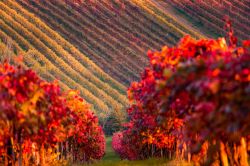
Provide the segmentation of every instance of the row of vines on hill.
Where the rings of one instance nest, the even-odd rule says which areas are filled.
[[[231,30],[229,34],[228,45],[224,38],[195,40],[188,36],[184,37],[177,46],[170,48],[166,46],[159,52],[148,52],[150,63],[150,67],[146,68],[141,77],[141,81],[132,83],[128,91],[130,106],[128,110],[128,114],[130,121],[125,125],[126,129],[124,131],[114,134],[112,144],[114,150],[124,159],[143,159],[151,157],[163,157],[185,159],[188,161],[192,161],[197,164],[236,165],[248,165],[247,143],[249,142],[250,128],[249,124],[250,114],[250,41],[243,42],[242,46],[236,46],[236,41]]]
[[[63,94],[57,82],[50,83],[46,82],[38,77],[35,72],[20,67],[14,67],[7,63],[0,64],[0,101],[0,148],[1,162],[7,165],[12,165],[16,163],[19,165],[32,163],[40,165],[61,163],[57,160],[63,161],[80,162],[86,162],[95,159],[100,159],[104,155],[105,145],[104,135],[101,127],[99,126],[97,117],[90,111],[89,106],[80,96],[78,92],[71,90]]]

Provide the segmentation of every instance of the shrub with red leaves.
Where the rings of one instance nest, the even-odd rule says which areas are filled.
[[[99,159],[104,155],[105,147],[104,133],[98,123],[97,117],[90,111],[89,107],[79,95],[71,92],[67,95],[62,94],[59,86],[56,82],[52,83],[48,83],[39,78],[32,70],[27,70],[20,67],[16,68],[7,63],[0,65],[0,149],[2,155],[7,156],[6,159],[9,164],[15,164],[15,156],[19,156],[18,163],[22,164],[22,155],[28,153],[32,153],[32,146],[35,145],[40,151],[40,164],[44,164],[44,149],[53,148],[58,144],[63,145],[70,140],[74,143],[75,150],[78,150],[73,161],[87,161],[95,159]],[[66,150],[60,150],[60,152],[65,154]]]
[[[88,104],[79,96],[79,92],[73,91],[69,91],[65,96],[67,105],[70,109],[72,112],[72,114],[76,115],[76,121],[73,122],[72,125],[75,128],[71,128],[70,136],[69,134],[67,140],[69,144],[73,147],[72,154],[72,155],[75,160],[84,161],[88,161],[96,159],[100,159],[104,156],[105,150],[105,145],[106,145],[104,133],[102,129],[99,125],[98,122],[98,118],[91,112]]]
[[[123,131],[123,141],[130,145],[135,153],[135,158],[140,159],[155,156],[166,155],[170,153],[174,153],[178,156],[189,148],[191,153],[195,153],[203,150],[202,155],[207,150],[214,149],[209,147],[215,146],[216,152],[220,152],[221,157],[217,159],[223,164],[229,159],[230,164],[240,162],[244,163],[243,158],[244,154],[238,155],[238,158],[234,156],[231,145],[236,144],[242,147],[245,145],[245,137],[249,135],[250,129],[248,124],[250,107],[250,93],[249,89],[250,84],[249,41],[245,41],[242,47],[237,47],[233,45],[228,46],[225,40],[222,38],[216,40],[212,39],[195,40],[186,35],[177,46],[172,48],[164,47],[161,52],[149,52],[148,55],[150,59],[150,67],[145,69],[140,82],[133,83],[129,89],[128,94],[131,104],[128,110],[130,121],[127,125],[127,130]],[[208,156],[209,161],[214,161],[214,156]],[[201,146],[203,143],[208,144],[208,148]]]
[[[119,155],[122,159],[123,157],[122,158],[123,154],[122,149],[123,151],[122,142],[122,138],[123,136],[121,132],[117,132],[113,134],[112,139],[112,147],[114,151],[118,154],[119,154]]]

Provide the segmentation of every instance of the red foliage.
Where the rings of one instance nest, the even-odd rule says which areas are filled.
[[[202,142],[213,139],[229,142],[239,142],[241,137],[245,137],[250,134],[248,122],[250,116],[249,111],[250,95],[249,91],[250,73],[250,54],[248,48],[248,41],[245,41],[243,47],[236,47],[234,42],[227,46],[226,41],[222,38],[215,40],[211,39],[195,40],[186,35],[177,46],[172,48],[164,47],[161,52],[149,52],[148,55],[150,59],[150,67],[145,69],[140,82],[133,83],[129,89],[128,94],[131,104],[128,110],[130,121],[127,125],[127,129],[123,133],[122,146],[130,146],[133,153],[133,158],[146,158],[152,156],[161,156],[163,152],[178,151],[179,145],[184,144],[190,145],[190,142],[197,141]],[[126,158],[131,159],[128,155]]]
[[[70,141],[73,143],[78,156],[78,157],[74,159],[87,161],[94,159],[99,159],[104,155],[105,145],[104,135],[102,130],[98,123],[97,117],[90,111],[89,107],[79,95],[71,90],[66,96],[62,94],[59,86],[56,82],[52,83],[48,83],[42,80],[31,70],[26,70],[20,67],[16,68],[6,63],[5,63],[0,66],[0,122],[0,149],[2,153],[6,153],[6,147],[8,155],[11,157],[14,152],[19,154],[26,153],[31,153],[31,146],[34,142],[39,148],[44,147],[53,147],[60,142]]]
[[[112,147],[115,152],[123,159],[126,158],[127,154],[126,154],[127,152],[124,147],[126,146],[124,145],[122,145],[123,133],[121,132],[117,132],[113,134],[112,141]]]
[[[15,138],[15,142],[19,142],[23,139],[30,139],[35,142],[41,145],[46,142],[48,144],[52,144],[57,141],[57,133],[53,129],[53,125],[60,123],[60,118],[66,115],[67,109],[63,105],[63,101],[60,97],[60,92],[59,87],[55,84],[46,83],[42,80],[31,70],[26,70],[22,68],[15,68],[6,63],[0,66],[0,77],[1,82],[0,87],[0,95],[1,101],[0,105],[1,109],[1,120],[3,123],[3,128],[8,128],[8,132],[3,133],[2,138],[6,139]]]
[[[74,126],[74,129],[70,128],[72,131],[69,132],[68,139],[74,148],[73,155],[79,160],[83,161],[87,161],[95,159],[101,159],[103,156],[105,152],[105,137],[102,128],[99,126],[97,117],[90,111],[89,106],[79,95],[79,93],[75,91],[70,91],[64,96],[66,96],[67,102],[67,106],[69,107],[72,112],[72,114],[76,116],[76,121],[73,121],[72,126]]]

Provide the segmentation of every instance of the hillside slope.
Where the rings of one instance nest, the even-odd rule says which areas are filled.
[[[63,89],[75,89],[79,90],[86,101],[93,105],[93,109],[102,117],[108,116],[110,112],[115,109],[124,109],[128,103],[126,97],[126,87],[133,81],[137,80],[140,74],[148,63],[146,53],[149,49],[154,50],[158,50],[164,45],[174,45],[184,34],[190,34],[199,39],[202,35],[183,26],[177,21],[161,13],[145,4],[146,1],[139,1],[135,0],[129,1],[110,0],[92,1],[80,1],[56,0],[47,1],[39,0],[0,0],[0,37],[2,46],[11,43],[13,51],[16,55],[24,54],[24,66],[32,68],[39,73],[40,76],[49,81],[58,79]]]
[[[18,3],[48,24],[51,28],[59,33],[67,40],[75,46],[112,77],[127,86],[133,81],[138,80],[139,75],[148,63],[146,53],[149,49],[158,50],[164,45],[174,45],[184,34],[190,34],[198,38],[202,36],[191,31],[176,21],[167,17],[164,17],[148,6],[146,0],[140,1],[136,0],[126,1],[110,0],[88,1],[78,1],[56,0],[47,1],[37,0],[17,0]]]
[[[75,47],[58,34],[58,33],[50,28],[41,20],[36,17],[14,1],[7,0],[5,1],[0,1],[0,39],[3,41],[11,41],[13,49],[16,54],[24,53],[24,61],[25,65],[32,68],[40,74],[45,80],[53,80],[58,79],[64,89],[76,89],[80,91],[82,96],[86,99],[86,101],[93,105],[94,110],[105,115],[107,115],[110,110],[117,109],[121,109],[127,104],[126,93],[126,88],[104,72],[96,65],[91,61]]]

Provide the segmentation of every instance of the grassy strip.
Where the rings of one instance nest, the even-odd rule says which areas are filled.
[[[117,154],[113,151],[111,143],[112,141],[112,137],[107,137],[106,140],[106,153],[104,157],[101,161],[97,161],[97,162],[93,164],[89,164],[89,165],[93,166],[131,166],[174,166],[178,165],[185,166],[190,166],[193,164],[189,164],[184,161],[180,161],[176,160],[170,161],[166,159],[162,158],[161,159],[157,158],[152,158],[145,160],[137,160],[133,161],[125,160],[121,160]],[[81,166],[79,165],[73,165],[76,166]],[[86,164],[84,165],[88,165],[88,164]]]

